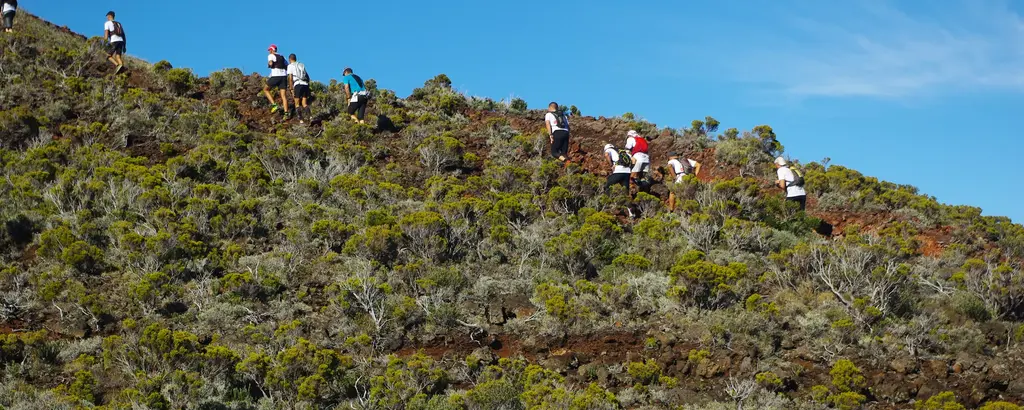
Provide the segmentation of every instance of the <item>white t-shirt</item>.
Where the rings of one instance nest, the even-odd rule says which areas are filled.
[[[619,157],[618,152],[614,149],[608,148],[610,149],[605,149],[605,153],[609,155],[611,160],[614,165],[613,174],[626,173],[631,173],[631,167],[622,166],[617,164]]]
[[[675,182],[681,182],[683,178],[686,174],[684,172],[682,163],[677,159],[673,159],[668,162],[668,164],[673,170],[676,175],[676,179]],[[695,168],[697,164],[696,160],[689,159],[685,159],[690,165],[691,167]]]
[[[566,130],[568,129],[558,127],[558,119],[553,112],[549,112],[545,114],[545,118],[546,122],[550,124],[552,132],[559,130]]]
[[[110,33],[109,41],[112,43],[117,42],[121,42],[125,41],[124,38],[114,34],[116,28],[113,21],[107,21],[104,25],[104,30]]]
[[[294,85],[304,85],[309,86],[308,82],[304,81],[299,77],[298,68],[299,62],[294,64],[290,64],[287,69],[286,74],[292,76]]]
[[[287,69],[271,68],[271,72],[270,77],[280,77],[289,75]],[[276,62],[276,54],[272,53],[268,55],[268,62]]]
[[[16,8],[12,5],[10,4],[5,2],[4,4],[3,2],[2,12],[1,14],[6,14],[10,12],[16,11]]]
[[[638,163],[645,162],[649,163],[650,159],[648,153],[638,152],[631,155],[636,161]],[[635,138],[629,137],[626,142],[625,149],[632,150],[636,144]]]
[[[781,167],[777,169],[777,175],[779,180],[783,180],[787,182],[787,197],[792,197],[805,196],[806,192],[804,188],[800,186],[789,186],[789,184],[795,180],[795,176],[792,171],[789,167]]]

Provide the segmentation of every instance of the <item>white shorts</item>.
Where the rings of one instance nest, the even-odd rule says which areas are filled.
[[[631,171],[632,173],[647,172],[651,163],[648,161],[637,161],[634,165]]]

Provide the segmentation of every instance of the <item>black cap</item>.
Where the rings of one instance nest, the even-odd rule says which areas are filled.
[[[109,12],[105,15],[108,16],[114,17],[116,15],[114,11],[108,11]]]
[[[669,152],[668,155],[669,157],[673,157],[678,156],[678,153],[673,151],[674,152]]]

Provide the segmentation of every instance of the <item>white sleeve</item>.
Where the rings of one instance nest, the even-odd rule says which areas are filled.
[[[625,145],[625,149],[632,149],[635,145],[635,139],[631,137],[629,138],[628,138],[626,143]]]
[[[554,114],[553,114],[549,112],[545,114],[545,121],[550,124],[554,127],[557,126],[557,121],[555,118]]]
[[[115,30],[111,21],[108,21],[104,23],[104,30],[111,33]]]
[[[295,76],[296,75],[295,70],[295,66],[293,65],[289,65],[286,72],[288,76],[289,75]]]
[[[687,159],[687,160],[692,167],[696,167],[697,163],[698,162],[692,159]]]
[[[268,62],[274,62],[276,59],[275,55],[271,54],[269,54],[268,57]]]

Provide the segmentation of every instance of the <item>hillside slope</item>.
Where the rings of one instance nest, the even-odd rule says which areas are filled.
[[[549,160],[538,111],[458,94],[441,74],[403,99],[371,82],[370,125],[354,124],[340,114],[346,103],[335,82],[313,84],[315,121],[306,125],[272,116],[259,92],[262,78],[229,68],[202,79],[167,62],[130,61],[128,74],[111,76],[98,43],[22,13],[17,34],[1,36],[0,89],[0,292],[0,405],[18,409],[125,408],[281,409],[288,408],[431,409],[700,409],[935,408],[982,407],[1013,410],[1024,395],[1024,312],[1024,228],[1005,218],[983,217],[978,208],[943,205],[907,186],[886,183],[837,165],[805,163],[810,204],[807,214],[788,207],[772,184],[771,155],[763,150],[766,141],[783,153],[770,127],[721,131],[709,117],[685,129],[663,129],[629,115],[616,118],[574,117],[569,167]],[[671,149],[702,161],[705,172],[680,184],[663,184],[660,170],[649,193],[603,193],[602,145],[621,142],[630,128],[651,136],[654,166],[663,166]],[[681,202],[673,213],[663,203],[671,190]]]

